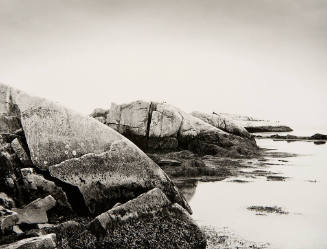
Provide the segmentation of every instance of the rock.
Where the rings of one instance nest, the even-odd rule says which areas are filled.
[[[17,130],[21,127],[20,126],[19,120],[16,116],[2,115],[0,113],[0,133],[3,134],[5,133],[12,134]]]
[[[191,114],[195,117],[196,117],[213,126],[227,132],[232,134],[250,139],[252,138],[251,134],[243,127],[235,123],[227,118],[215,113],[211,114],[209,114],[198,112],[192,112]]]
[[[146,152],[150,152],[158,150],[162,150],[193,149],[203,154],[209,153],[213,153],[213,149],[208,147],[212,145],[219,146],[227,149],[233,146],[240,145],[247,147],[249,151],[255,152],[257,149],[255,142],[244,128],[235,125],[230,122],[224,128],[238,134],[242,134],[242,137],[232,135],[198,118],[186,113],[175,107],[165,103],[148,102],[140,101],[136,101],[129,104],[124,104],[120,105],[112,104],[107,117],[107,124],[121,133],[130,139]]]
[[[52,234],[44,235],[38,237],[34,237],[21,240],[11,244],[5,245],[0,246],[0,249],[55,249],[56,247],[56,236],[53,232]]]
[[[174,166],[180,166],[181,164],[181,162],[177,160],[171,159],[161,159],[158,163],[159,166],[163,166],[167,165]]]
[[[88,154],[80,158],[68,160],[56,165],[50,167],[49,170],[52,176],[72,185],[77,186],[82,194],[89,211],[94,214],[101,213],[103,210],[111,208],[116,202],[124,202],[137,196],[155,187],[161,188],[171,200],[174,200],[191,212],[189,207],[184,199],[175,188],[164,172],[150,159],[135,147],[129,146],[130,142],[120,141],[112,145],[110,151],[99,154]]]
[[[90,116],[95,118],[98,117],[105,117],[107,114],[109,110],[107,110],[100,108],[96,108],[91,114]]]
[[[22,142],[20,142],[18,138],[16,138],[11,142],[11,146],[15,153],[16,154],[23,165],[26,166],[32,165],[32,163],[27,153],[22,144]]]
[[[183,118],[182,116],[177,109],[169,105],[164,103],[165,104],[157,104],[155,109],[152,113],[152,115],[149,134],[150,137],[166,137],[177,136],[179,129],[181,126]]]
[[[53,180],[64,186],[66,191],[71,193],[69,198],[73,199],[77,206],[82,207],[86,205],[91,213],[97,214],[109,209],[117,202],[126,201],[155,187],[162,189],[169,199],[179,204],[191,212],[187,203],[164,172],[136,146],[120,134],[112,129],[90,117],[86,117],[57,104],[41,98],[30,96],[18,90],[10,88],[4,85],[0,85],[0,93],[6,97],[7,101],[0,101],[0,109],[7,113],[18,113],[21,120],[22,127],[33,164],[37,168],[46,174],[50,173]],[[139,124],[145,121],[142,117],[143,113],[149,113],[145,109],[150,108],[150,104],[139,102],[132,105],[119,106],[120,123]],[[140,126],[135,129],[141,132],[145,128]],[[130,113],[129,109],[133,109],[133,114]],[[134,107],[139,110],[134,112]]]
[[[6,193],[0,193],[0,206],[2,206],[7,209],[11,209],[11,208],[15,207],[15,203],[12,198],[8,197]]]
[[[56,203],[56,200],[50,195],[42,199],[37,199],[24,207],[20,209],[16,208],[12,209],[18,214],[18,220],[17,224],[23,224],[21,223],[30,224],[46,223],[48,222],[47,211],[54,207]]]
[[[151,103],[146,102],[142,101],[135,101],[128,104],[125,104],[118,106],[116,104],[112,104],[112,106],[109,111],[107,118],[107,123],[112,125],[116,125],[124,129],[127,128],[126,132],[133,134],[133,135],[146,136],[147,133],[148,117]]]
[[[20,229],[18,225],[14,225],[16,226],[13,226],[12,230],[16,235],[20,235],[25,233]]]
[[[104,124],[106,120],[104,117],[95,117],[95,119]]]
[[[50,228],[55,226],[56,225],[45,223],[47,224],[37,224],[37,228],[39,229]]]
[[[53,182],[44,178],[42,175],[38,174],[35,173],[33,168],[25,168],[21,169],[21,174],[23,183],[23,187],[25,191],[25,193],[29,195],[30,199],[34,197],[34,199],[37,198],[44,197],[44,195],[49,195],[53,196],[55,200],[56,200],[58,205],[66,208],[70,210],[72,209],[67,197],[66,194],[61,187],[59,187]]]
[[[222,117],[232,121],[240,126],[244,127],[247,131],[251,133],[260,132],[287,132],[294,131],[288,126],[284,125],[277,121],[275,121],[263,120],[251,117],[238,115],[233,114],[221,113],[216,112],[216,114]]]
[[[105,248],[192,248],[197,249],[206,248],[206,239],[203,233],[184,209],[176,203],[172,204],[159,189],[154,189],[128,202],[106,212],[95,218],[89,225],[90,230],[101,239],[101,245]],[[137,231],[138,235],[135,238],[134,231]]]
[[[18,220],[19,220],[19,216],[16,212],[5,208],[1,206],[0,207],[0,232],[3,232],[7,230],[12,230],[12,227],[17,224]]]
[[[160,189],[156,188],[146,193],[141,195],[138,197],[116,207],[96,217],[89,225],[90,231],[98,237],[104,237],[108,229],[112,227],[117,223],[125,221],[129,219],[136,218],[140,216],[145,214],[154,213],[167,206],[171,204],[171,203],[165,195]]]
[[[314,135],[310,137],[310,139],[315,140],[327,140],[327,135],[322,135],[324,134],[316,133],[318,134],[314,134]]]

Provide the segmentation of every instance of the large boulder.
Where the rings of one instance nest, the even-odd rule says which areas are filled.
[[[90,230],[102,241],[102,248],[180,248],[197,249],[206,248],[206,241],[205,236],[185,210],[178,204],[172,203],[160,189],[156,188],[144,194],[123,204],[119,205],[96,217],[89,225]],[[133,231],[137,230],[138,235],[136,238]]]
[[[215,114],[216,113],[210,114],[195,111],[191,113],[193,116],[198,118],[206,122],[215,127],[225,131],[232,134],[250,139],[252,137],[250,133],[243,127],[239,125],[231,120],[222,116]]]
[[[19,118],[32,164],[47,177],[64,187],[65,191],[74,192],[71,196],[80,207],[86,206],[88,213],[98,214],[110,208],[117,202],[123,202],[133,198],[156,187],[160,188],[171,201],[178,203],[190,212],[190,207],[166,174],[136,146],[126,138],[114,130],[92,118],[81,115],[58,104],[42,98],[32,97],[21,91],[0,84],[0,93],[1,97],[0,110],[3,115],[11,115]],[[135,105],[137,111],[131,114],[130,110],[134,110],[134,105],[127,105],[119,108],[119,115],[121,123],[133,126],[138,133],[146,135],[146,120],[143,116],[151,106],[138,101]],[[34,177],[35,183],[40,184],[39,177]],[[21,151],[17,150],[23,162]],[[15,146],[19,145],[16,141]]]

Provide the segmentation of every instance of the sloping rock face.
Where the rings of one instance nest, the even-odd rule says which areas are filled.
[[[251,152],[255,152],[257,147],[255,142],[247,131],[240,127],[231,123],[226,124],[224,128],[228,133],[219,128],[223,126],[218,124],[216,119],[204,120],[186,113],[175,107],[165,103],[161,103],[140,101],[135,101],[128,104],[124,104],[120,105],[112,104],[109,110],[102,112],[94,112],[93,117],[97,118],[101,117],[106,119],[105,124],[115,129],[133,141],[144,151],[165,150],[188,149],[201,154],[214,154],[218,150],[217,146],[234,150],[242,146],[244,151]],[[103,114],[106,116],[98,116]]]
[[[213,113],[221,118],[222,118],[230,120],[236,124],[240,126],[245,128],[248,132],[252,133],[259,132],[286,132],[293,131],[289,126],[282,124],[278,121],[261,120],[256,118],[246,116],[231,114],[224,113],[220,113],[216,112],[218,113]]]
[[[251,134],[243,127],[239,125],[231,120],[217,114],[213,113],[214,114],[209,114],[195,111],[190,114],[210,124],[215,127],[232,134],[250,139],[252,138]]]
[[[77,188],[80,192],[87,208],[90,213],[97,214],[102,212],[113,206],[116,202],[128,200],[155,187],[161,188],[173,202],[176,202],[191,212],[187,203],[164,172],[136,146],[120,134],[90,117],[85,117],[53,102],[37,97],[33,97],[4,85],[0,85],[0,92],[1,96],[0,109],[3,117],[14,117],[21,125],[28,149],[28,153],[35,168],[41,171],[50,173],[50,177],[54,179]],[[137,113],[130,117],[130,111],[122,112],[121,117],[124,123],[137,127],[137,133],[144,134],[147,129],[139,125],[143,122],[140,118],[133,124],[135,117],[142,116]],[[146,112],[143,105],[139,103],[138,108],[140,113]],[[28,160],[19,153],[23,161]],[[130,110],[129,106],[120,109]],[[4,132],[8,130],[5,125]]]

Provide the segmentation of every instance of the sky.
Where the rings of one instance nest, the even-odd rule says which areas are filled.
[[[241,114],[285,122],[327,127],[327,0],[100,0],[0,0],[0,82],[13,86],[34,95],[45,97],[59,102],[76,111],[87,114],[97,107],[109,108],[111,102],[124,103],[140,99],[166,102],[179,107],[186,111],[223,112]]]

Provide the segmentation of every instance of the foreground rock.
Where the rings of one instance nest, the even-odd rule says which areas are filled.
[[[56,248],[56,235],[54,234],[49,234],[47,235],[46,235],[24,239],[11,244],[7,245],[0,246],[0,249],[52,249]]]
[[[187,149],[200,154],[215,154],[223,149],[231,151],[235,151],[239,154],[247,155],[256,153],[257,149],[255,142],[247,132],[242,127],[232,126],[232,123],[225,126],[225,131],[231,131],[243,136],[237,136],[224,131],[217,127],[220,125],[215,126],[196,117],[186,113],[176,107],[163,103],[139,101],[135,101],[128,104],[124,104],[120,105],[112,104],[109,110],[102,112],[94,112],[92,117],[99,118],[99,115],[106,115],[101,117],[106,119],[105,123],[130,139],[145,151],[167,151],[183,149]]]
[[[180,205],[171,203],[162,191],[156,188],[124,204],[118,206],[96,217],[89,225],[92,232],[102,241],[102,245],[108,248],[190,248],[202,249],[206,247],[206,241],[204,235],[184,209]],[[135,227],[139,231],[143,232],[141,238],[135,238],[131,232]],[[169,237],[172,243],[163,242]],[[187,235],[182,231],[188,231]],[[166,231],[163,235],[161,231]]]
[[[289,126],[282,124],[278,121],[274,121],[262,120],[246,116],[232,114],[222,113],[218,113],[214,113],[220,117],[220,118],[229,120],[238,125],[245,128],[248,132],[252,133],[261,132],[288,132],[293,131]]]
[[[189,206],[163,171],[139,149],[127,139],[115,131],[91,118],[82,116],[57,104],[41,98],[33,97],[1,84],[1,99],[8,100],[1,103],[2,116],[14,116],[21,122],[21,126],[31,160],[34,166],[39,170],[50,173],[51,178],[72,191],[72,186],[75,192],[71,195],[75,202],[85,202],[76,204],[82,209],[84,204],[86,212],[98,214],[112,207],[116,202],[128,200],[155,187],[161,188],[171,200],[178,203],[191,212]],[[28,161],[20,152],[21,163]]]
[[[205,239],[198,227],[189,217],[186,212],[192,212],[187,202],[163,170],[134,144],[113,129],[90,117],[85,117],[50,101],[28,95],[22,92],[0,84],[0,116],[4,122],[0,122],[0,170],[1,204],[6,206],[1,214],[1,233],[5,234],[0,238],[0,244],[7,244],[2,248],[56,248],[55,239],[43,236],[48,233],[55,233],[59,239],[58,248],[98,248],[137,248],[141,245],[146,248],[176,248],[176,244],[181,248],[205,248]],[[104,225],[105,235],[103,241],[97,241],[96,237],[88,230],[86,225],[95,216],[112,209],[130,214],[119,213],[114,231]],[[142,204],[135,204],[136,210],[126,208],[130,202],[142,199]],[[145,129],[145,137],[149,137],[149,129]],[[167,202],[167,206],[162,204],[160,196]],[[156,193],[152,199],[146,193]],[[141,125],[137,132],[143,133]],[[39,236],[33,239],[25,237]],[[107,111],[97,111],[102,114]],[[141,118],[138,122],[143,123]]]

